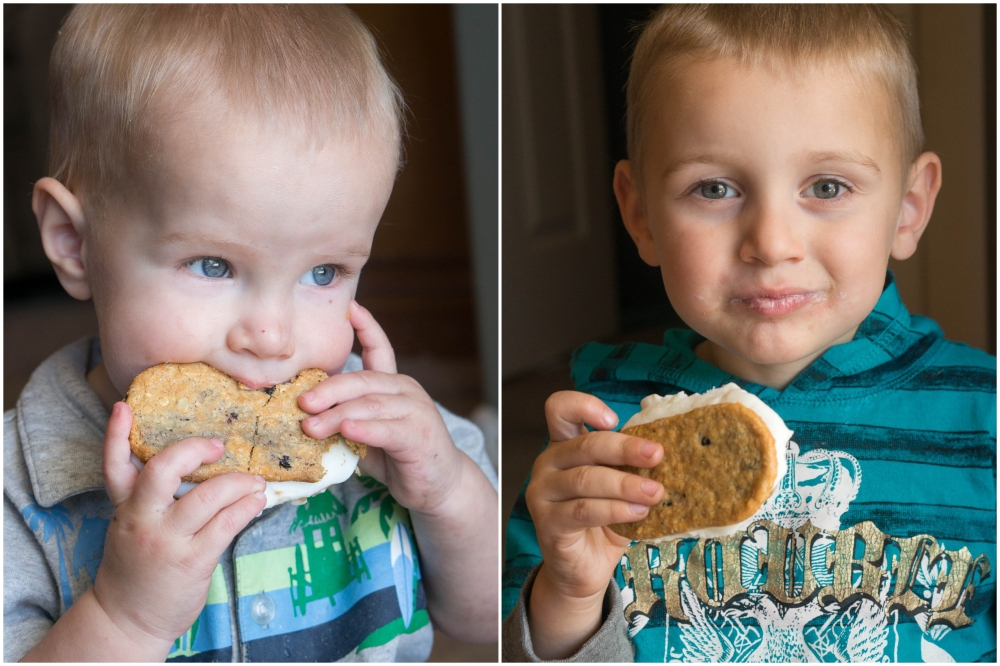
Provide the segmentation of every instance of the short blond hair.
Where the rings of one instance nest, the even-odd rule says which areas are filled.
[[[909,50],[905,27],[889,10],[879,6],[846,4],[772,5],[745,4],[739,5],[706,4],[702,5],[667,5],[656,12],[645,24],[632,57],[627,87],[627,137],[629,158],[637,178],[641,178],[642,156],[650,96],[657,82],[676,73],[684,64],[715,58],[727,58],[749,67],[821,63],[833,60],[844,63],[847,70],[857,77],[876,81],[887,94],[891,124],[898,129],[897,141],[903,163],[903,178],[923,149],[924,137],[921,122],[915,63]]]
[[[330,131],[387,141],[394,148],[399,168],[405,107],[400,90],[383,67],[376,42],[361,20],[346,8],[326,5],[80,5],[67,16],[53,49],[50,66],[52,104],[49,173],[75,192],[86,191],[93,206],[125,185],[130,173],[149,161],[160,124],[182,116],[193,101],[220,99],[233,114],[303,128],[312,139]]]

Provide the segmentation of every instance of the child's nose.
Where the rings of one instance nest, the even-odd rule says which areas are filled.
[[[740,258],[745,262],[759,264],[772,267],[786,261],[798,262],[804,258],[805,244],[792,212],[783,210],[779,206],[759,203],[753,209],[745,210],[744,233],[739,253]]]
[[[237,323],[230,330],[227,336],[227,345],[235,352],[249,352],[260,358],[274,358],[283,359],[290,358],[294,353],[294,341],[291,332],[291,317],[285,308],[258,304],[248,309]]]

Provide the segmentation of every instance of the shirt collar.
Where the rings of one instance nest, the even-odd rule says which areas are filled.
[[[16,404],[20,440],[35,500],[40,506],[51,507],[71,496],[90,491],[103,490],[102,455],[104,433],[109,414],[97,394],[86,381],[86,373],[101,360],[97,337],[78,340],[52,355],[36,369]]]
[[[703,382],[717,382],[714,387],[733,381],[746,390],[759,396],[766,401],[788,398],[837,383],[838,378],[861,374],[887,364],[904,353],[925,336],[934,339],[942,337],[940,329],[932,323],[915,329],[909,313],[902,301],[892,271],[887,271],[882,293],[874,308],[862,322],[851,341],[833,346],[795,377],[783,391],[739,379],[720,370],[696,357],[693,350],[704,338],[691,331],[686,331],[691,355],[705,368],[694,364],[695,376],[701,376]],[[670,330],[665,337],[665,344],[669,344]],[[675,336],[675,344],[686,336]],[[699,393],[706,388],[698,388]],[[690,339],[692,335],[699,339]]]

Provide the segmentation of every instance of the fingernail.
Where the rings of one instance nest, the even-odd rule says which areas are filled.
[[[305,426],[314,427],[318,424],[318,420],[314,417],[310,417],[303,420],[303,425]]]
[[[220,439],[214,438],[210,440],[217,448],[223,448],[223,443]]]
[[[651,480],[647,480],[641,483],[641,487],[642,491],[646,494],[652,496],[655,494],[659,485],[657,482]]]
[[[640,450],[641,455],[645,457],[649,457],[653,455],[656,449],[656,445],[650,442],[646,442],[641,445]]]
[[[265,495],[262,491],[258,491],[254,493],[255,498],[260,499],[266,499]]]
[[[316,395],[312,392],[310,391],[303,394],[302,393],[302,398],[307,402],[312,402]]]
[[[264,483],[266,483],[265,478],[259,475],[255,475],[255,479],[259,482]]]
[[[630,509],[634,514],[639,515],[643,515],[648,511],[648,507],[643,505],[634,503],[630,503]]]
[[[614,427],[617,422],[617,415],[613,413],[606,413],[604,419],[605,425],[608,427]]]

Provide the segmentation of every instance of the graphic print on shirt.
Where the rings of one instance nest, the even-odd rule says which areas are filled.
[[[372,579],[356,536],[351,542],[346,542],[341,532],[339,516],[346,514],[346,508],[329,492],[324,492],[312,497],[298,508],[294,519],[288,531],[302,530],[303,542],[295,548],[295,568],[289,570],[292,607],[295,615],[306,615],[309,602],[328,598],[331,605],[336,605],[334,595],[344,589],[352,581],[360,582],[363,576]]]
[[[921,657],[926,661],[955,661],[939,643],[950,631],[972,623],[964,609],[980,582],[990,574],[990,564],[984,554],[973,558],[966,546],[954,552],[928,534],[903,538],[884,534],[870,521],[842,527],[841,518],[857,495],[863,478],[859,462],[847,453],[818,448],[800,455],[799,446],[790,441],[786,452],[788,470],[778,493],[764,505],[746,531],[720,538],[676,540],[659,544],[632,543],[622,559],[620,570],[625,584],[621,591],[632,638],[645,629],[654,613],[663,614],[666,625],[664,656],[669,660],[710,662],[869,661],[898,661],[900,614],[913,617],[920,632]]]
[[[22,510],[22,514],[32,531],[37,533],[40,529],[42,542],[48,542],[51,537],[55,536],[59,556],[60,574],[60,583],[67,610],[72,603],[73,597],[65,561],[63,547],[66,542],[66,532],[74,530],[68,511],[59,504],[47,509],[33,503],[27,506]]]
[[[235,556],[235,570],[240,631],[246,647],[246,659],[257,661],[337,660],[369,648],[379,648],[405,634],[412,634],[428,626],[429,619],[408,512],[389,495],[387,487],[368,477],[354,477],[343,494],[326,491],[271,517],[290,516],[284,524],[287,538],[269,537],[268,543],[280,546]]]

